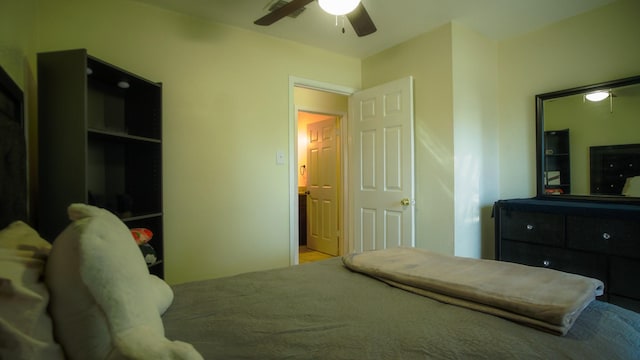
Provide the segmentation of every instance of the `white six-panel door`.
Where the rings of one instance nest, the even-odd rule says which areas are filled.
[[[349,99],[351,148],[350,153],[350,183],[353,196],[353,230],[352,251],[362,251],[402,246],[414,246],[415,214],[414,199],[413,88],[413,77],[407,77],[355,93]]]
[[[308,124],[307,129],[308,142],[307,153],[308,172],[307,197],[307,246],[311,249],[338,256],[338,186],[337,163],[338,152],[337,148],[338,144],[337,140],[336,117],[332,116],[328,119]]]

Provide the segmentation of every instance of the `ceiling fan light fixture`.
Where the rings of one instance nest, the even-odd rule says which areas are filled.
[[[585,95],[585,98],[590,101],[595,102],[601,101],[609,97],[611,92],[607,91],[594,91],[596,92],[589,93]]]
[[[326,12],[332,15],[338,16],[345,15],[353,11],[359,4],[361,0],[318,0],[319,6]]]

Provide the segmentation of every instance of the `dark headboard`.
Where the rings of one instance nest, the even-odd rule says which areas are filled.
[[[24,119],[24,103],[23,92],[5,71],[0,66],[0,230],[16,219],[28,222],[27,206],[27,164]]]
[[[590,147],[590,189],[592,195],[621,195],[627,178],[640,175],[640,144],[626,144],[624,145],[594,146]]]

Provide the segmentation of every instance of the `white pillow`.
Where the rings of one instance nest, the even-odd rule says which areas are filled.
[[[54,340],[52,325],[52,321],[47,311],[49,300],[49,293],[42,278],[44,267],[51,245],[40,237],[36,231],[23,222],[17,221],[0,231],[0,359],[64,359],[62,349]]]
[[[622,195],[627,196],[636,197],[640,197],[640,176],[636,176],[634,177],[630,177],[626,179],[625,184],[622,191]]]
[[[145,262],[129,230],[121,220],[106,210],[83,204],[72,204],[68,209],[69,217],[73,222],[55,239],[46,269],[46,281],[51,293],[51,313],[54,319],[55,334],[70,359],[202,359],[190,344],[169,341],[165,338],[161,315],[172,302],[173,292],[165,282],[149,273]]]

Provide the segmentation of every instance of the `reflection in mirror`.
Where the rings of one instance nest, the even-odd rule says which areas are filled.
[[[537,172],[538,196],[558,196],[564,199],[573,197],[617,201],[640,200],[640,76],[540,95],[536,96],[538,141],[537,146]],[[600,92],[599,99],[589,99],[596,91]]]

